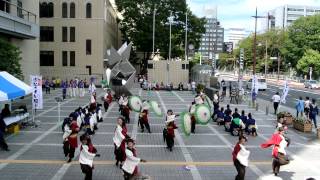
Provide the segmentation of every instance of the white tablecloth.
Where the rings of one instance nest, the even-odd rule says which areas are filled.
[[[4,118],[4,121],[7,126],[12,124],[15,123],[16,123],[25,119],[29,117],[29,113],[23,113],[25,114],[21,114],[14,116],[12,116]]]

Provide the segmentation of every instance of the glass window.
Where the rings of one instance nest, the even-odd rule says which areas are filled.
[[[70,42],[75,42],[75,27],[70,27]]]
[[[54,66],[54,51],[40,51],[40,66]]]
[[[67,66],[68,64],[68,59],[67,61],[68,56],[67,51],[62,51],[62,66]]]
[[[182,64],[182,69],[186,69],[185,66],[185,64]]]
[[[87,3],[86,6],[86,18],[92,18],[92,7],[91,3]]]
[[[75,51],[70,51],[70,66],[75,66]]]
[[[54,17],[54,5],[51,1],[48,5],[47,9],[48,11],[48,16],[46,17],[50,17],[48,18],[53,17]]]
[[[75,12],[76,14],[75,10],[76,12],[75,7],[75,3],[72,2],[70,5],[70,18],[75,18]]]
[[[54,27],[41,26],[40,29],[40,41],[43,42],[53,42],[54,40]]]
[[[67,27],[62,27],[62,42],[67,42],[68,40],[68,31]]]
[[[91,40],[86,40],[86,53],[87,55],[91,55],[92,51],[91,42]]]
[[[65,3],[62,3],[62,18],[67,18],[68,14],[68,7],[67,3],[63,2]]]
[[[40,13],[39,11],[40,15],[39,13],[40,18],[43,17],[47,17],[48,16],[47,13],[47,8],[46,10],[47,6],[47,4],[48,3],[45,2],[41,3],[39,9],[40,7]]]
[[[22,9],[23,5],[21,1],[19,0],[17,2],[17,16],[21,18],[25,17],[24,16],[22,12]]]
[[[148,69],[153,69],[153,64],[148,64]]]

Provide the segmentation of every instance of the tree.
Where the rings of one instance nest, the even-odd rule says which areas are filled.
[[[313,69],[312,73],[317,79],[320,75],[320,70],[319,72],[320,66],[320,55],[319,51],[314,50],[310,49],[308,49],[304,54],[302,58],[298,61],[297,66],[296,65],[298,72],[299,72],[305,75],[308,75],[309,73],[309,68],[312,67]]]
[[[168,57],[169,45],[169,28],[168,19],[171,11],[173,14],[175,23],[172,26],[172,57],[183,57],[184,53],[185,35],[185,14],[188,13],[188,35],[189,43],[191,43],[198,49],[200,42],[201,36],[205,31],[204,25],[205,23],[205,18],[198,18],[194,15],[192,13],[188,7],[185,0],[138,0],[134,1],[130,0],[115,0],[118,9],[122,14],[124,18],[121,22],[121,32],[123,33],[125,40],[132,41],[137,51],[144,52],[144,56],[145,60],[149,57],[152,51],[153,15],[154,8],[156,8],[156,20],[155,27],[156,31],[155,44],[155,49],[160,49],[161,55],[166,58]]]
[[[21,66],[19,62],[21,60],[20,53],[21,55],[21,51],[15,46],[7,41],[4,40],[0,38],[0,70],[2,71],[6,71],[16,77],[20,79],[23,79],[23,75],[21,70]]]

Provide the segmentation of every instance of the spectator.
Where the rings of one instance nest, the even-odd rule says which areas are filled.
[[[9,151],[8,145],[7,144],[4,138],[5,128],[6,130],[6,125],[5,123],[2,115],[0,115],[0,144],[1,148],[5,150],[5,151]]]
[[[296,117],[298,117],[300,113],[301,117],[303,116],[304,106],[304,102],[302,98],[303,97],[299,97],[299,100],[297,100],[296,104],[295,108],[296,106],[296,112],[297,110]]]
[[[272,98],[274,110],[274,114],[277,114],[278,107],[281,99],[279,95],[279,92],[276,92],[275,96],[274,94]]]
[[[315,128],[317,129],[317,120],[316,118],[319,113],[318,106],[317,108],[316,100],[314,99],[312,99],[312,103],[310,105],[310,111],[309,116],[311,120],[313,120]]]
[[[195,93],[196,85],[195,81],[192,81],[191,84],[192,93],[195,94],[196,92]]]
[[[4,108],[2,110],[1,114],[3,118],[8,117],[12,114],[11,113],[10,109],[9,104],[5,104]]]

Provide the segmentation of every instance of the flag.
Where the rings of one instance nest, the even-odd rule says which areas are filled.
[[[288,95],[289,89],[288,81],[287,79],[284,83],[283,93],[282,94],[281,99],[281,103],[284,103],[285,105],[286,101],[286,96]]]

